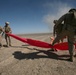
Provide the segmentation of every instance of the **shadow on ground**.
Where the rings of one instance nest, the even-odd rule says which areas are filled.
[[[51,51],[41,50],[34,48],[34,49],[26,47],[27,48],[31,50],[36,50],[38,52],[26,53],[22,53],[21,51],[17,51],[13,53],[14,57],[15,58],[19,60],[26,59],[32,59],[33,61],[33,59],[46,58],[59,60],[63,60],[67,61],[69,59],[64,59],[64,56],[66,58],[70,56],[68,55],[60,55],[56,54],[56,52]],[[43,53],[45,54],[40,54],[39,56],[39,53]]]

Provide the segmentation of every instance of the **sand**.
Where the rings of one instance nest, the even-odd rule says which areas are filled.
[[[51,51],[47,51],[50,49],[46,48],[43,48],[32,46],[17,40],[13,38],[11,38],[12,43],[12,47],[4,47],[0,48],[0,75],[76,75],[76,59],[76,57],[74,62],[72,62],[68,61],[67,59],[69,58],[69,54],[68,50],[66,51],[56,51],[58,52],[54,51],[55,52]],[[31,34],[33,35],[29,34],[31,35],[18,35],[18,36],[26,38],[30,38],[42,41],[49,43],[50,43],[50,37],[53,35],[49,34],[33,34],[35,35]],[[6,43],[4,37],[2,41],[4,46]]]

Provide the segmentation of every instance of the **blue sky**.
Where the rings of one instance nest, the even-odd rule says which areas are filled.
[[[53,24],[54,26],[53,21],[54,19],[58,19],[61,15],[65,14],[70,8],[76,8],[76,0],[0,0],[0,26],[4,27],[2,26],[4,26],[6,21],[10,22],[10,26],[12,29],[13,33],[17,34],[21,33],[19,34],[36,33],[41,33],[52,32],[53,30]]]

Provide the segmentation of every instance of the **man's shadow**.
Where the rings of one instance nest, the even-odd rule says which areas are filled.
[[[35,49],[35,48],[33,49],[37,51],[38,52],[28,53],[22,53],[21,51],[17,51],[13,53],[14,57],[15,58],[20,60],[25,59],[33,59],[46,58],[58,60],[66,60],[68,59],[63,59],[63,57],[69,57],[69,55],[57,55],[55,52],[43,50]],[[44,53],[44,55],[42,54],[39,55],[39,53]],[[28,49],[33,50],[31,48]]]

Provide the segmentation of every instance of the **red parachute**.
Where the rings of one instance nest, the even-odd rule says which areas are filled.
[[[27,38],[23,38],[13,34],[7,33],[5,33],[12,37],[25,43],[28,43],[30,45],[39,47],[46,48],[52,48],[60,50],[68,50],[68,43],[67,42],[56,44],[53,46],[50,44],[42,41],[31,39]],[[76,48],[76,43],[75,46]]]
[[[27,38],[23,38],[15,35],[13,34],[5,33],[12,37],[25,43],[27,43],[34,46],[46,48],[53,48],[53,46],[52,45],[42,41],[31,39]]]

